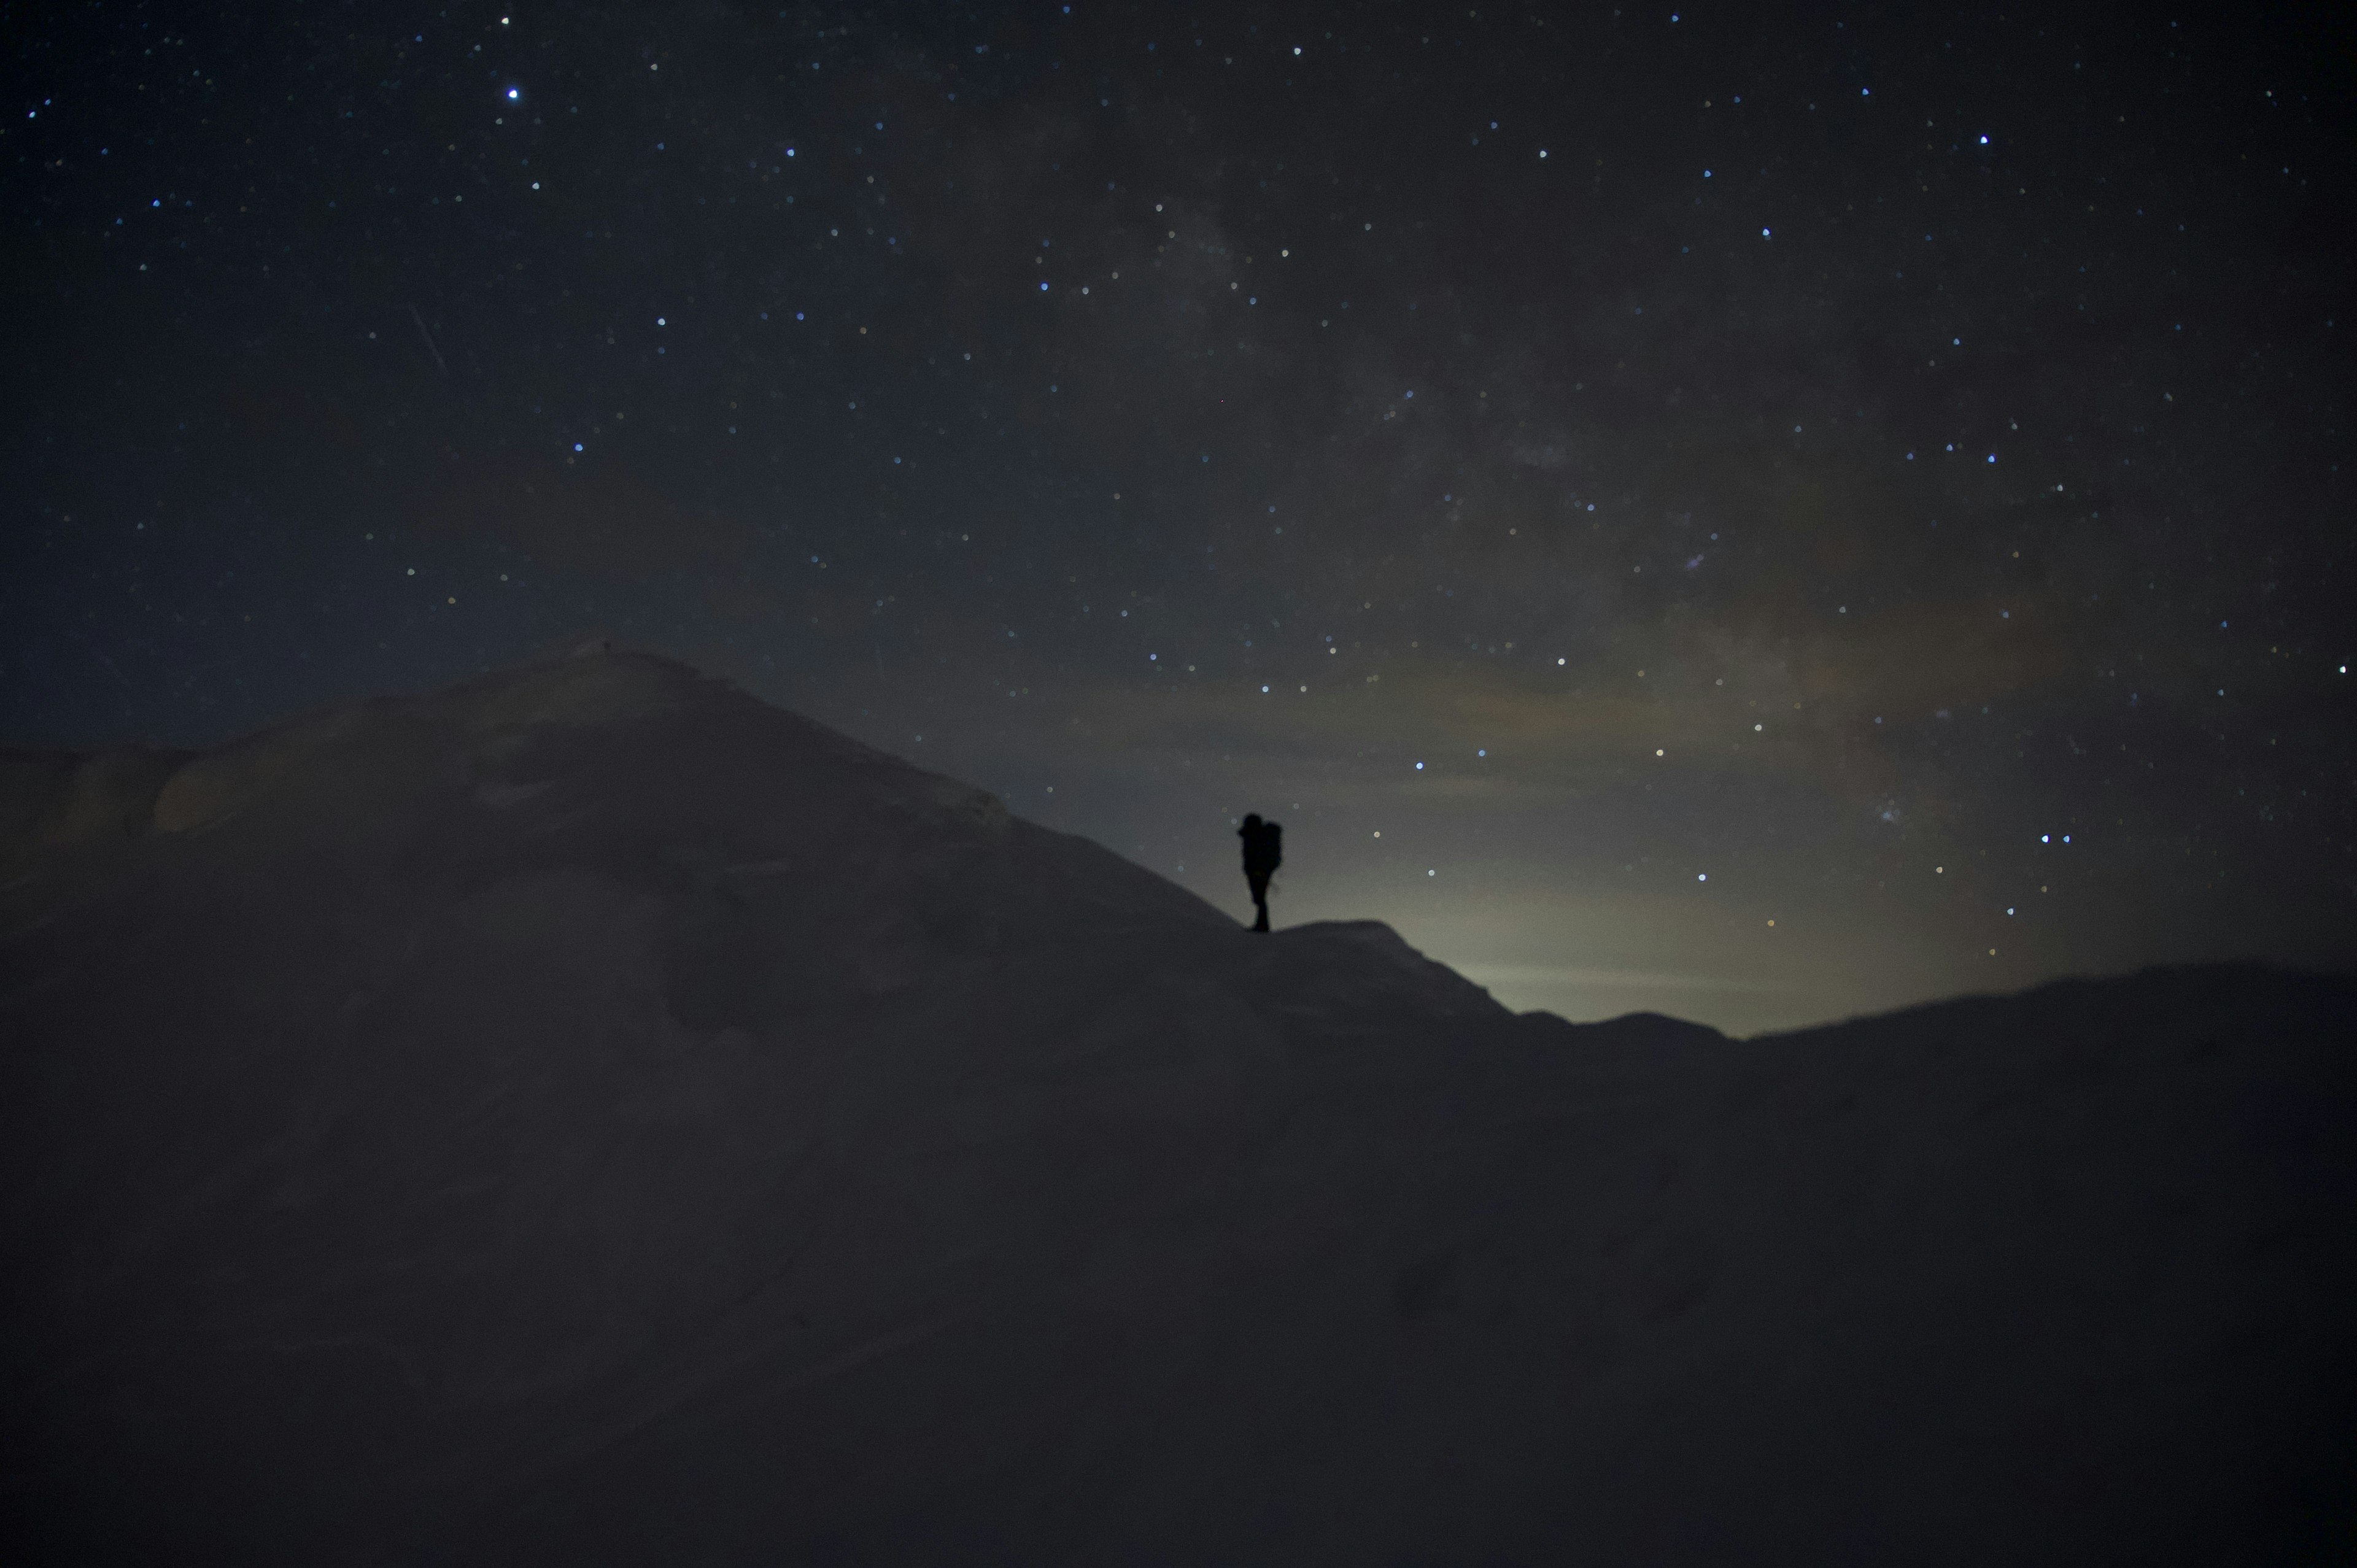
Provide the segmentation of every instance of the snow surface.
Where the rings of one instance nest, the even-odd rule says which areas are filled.
[[[9,1563],[2213,1563],[2347,1555],[2357,1536],[2350,1294],[2356,1173],[2348,981],[2222,967],[2062,984],[1744,1043],[1652,1015],[1587,1026],[1506,1010],[1375,923],[1322,923],[1261,937],[1140,866],[676,665],[601,647],[426,695],[337,708],[208,752],[0,756],[0,1501]]]

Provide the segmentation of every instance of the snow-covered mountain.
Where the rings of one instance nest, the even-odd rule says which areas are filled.
[[[598,648],[429,694],[344,706],[208,752],[0,757],[0,1493],[9,1563],[2117,1563],[2320,1560],[2357,1547],[2352,984],[2246,968],[2155,971],[1741,1042],[1653,1015],[1585,1026],[1506,1010],[1375,923],[1310,925],[1264,937],[1103,848],[1011,818],[996,802],[657,658]]]

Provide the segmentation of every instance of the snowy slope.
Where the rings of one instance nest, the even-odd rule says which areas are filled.
[[[597,650],[417,698],[356,703],[206,753],[0,757],[1,1502],[10,1563],[2225,1562],[2348,1555],[2353,1534],[2352,985],[2340,980],[2215,968],[2061,985],[1746,1043],[1650,1015],[1585,1027],[1506,1011],[1372,922],[1261,936],[1118,856],[659,659]]]

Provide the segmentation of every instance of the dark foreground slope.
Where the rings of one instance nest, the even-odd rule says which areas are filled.
[[[0,1489],[9,1563],[2058,1563],[2345,1560],[2352,1547],[2352,990],[2345,982],[2223,968],[2061,985],[1749,1043],[1651,1016],[1586,1027],[1507,1013],[1377,925],[1318,925],[1263,937],[1096,846],[1011,820],[995,802],[651,658],[596,652],[411,700],[364,703],[203,755],[0,759]]]

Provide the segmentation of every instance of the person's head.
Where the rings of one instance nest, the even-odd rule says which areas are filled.
[[[1263,819],[1256,813],[1247,813],[1243,820],[1243,826],[1247,829],[1258,828],[1262,824]]]

